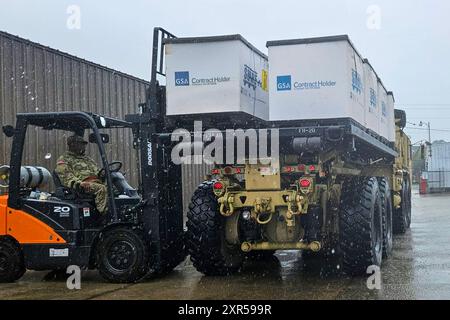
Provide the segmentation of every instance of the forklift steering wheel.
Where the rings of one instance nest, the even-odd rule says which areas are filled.
[[[122,162],[118,161],[114,161],[110,163],[109,162],[108,168],[109,166],[109,170],[111,173],[118,172],[121,170],[122,166]],[[103,168],[98,172],[98,176],[103,182],[105,178],[105,168]]]

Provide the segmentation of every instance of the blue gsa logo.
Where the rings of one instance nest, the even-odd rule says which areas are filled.
[[[375,108],[376,108],[377,104],[377,97],[374,89],[372,88],[370,88],[370,105]]]
[[[185,71],[181,72],[175,72],[175,86],[189,86],[189,73],[188,71]]]
[[[352,90],[359,94],[362,94],[363,86],[361,76],[356,70],[352,69]]]
[[[277,91],[284,91],[291,90],[291,77],[290,75],[286,75],[284,76],[277,76]]]

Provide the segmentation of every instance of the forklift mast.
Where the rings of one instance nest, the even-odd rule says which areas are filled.
[[[165,86],[161,86],[158,81],[158,76],[165,77],[164,68],[164,39],[176,37],[162,28],[154,28],[152,58],[151,81],[146,94],[146,102],[139,105],[139,114],[126,115],[126,121],[133,123],[134,146],[139,149],[140,159],[140,192],[145,203],[142,217],[145,229],[148,233],[152,248],[152,260],[157,266],[161,261],[166,262],[171,259],[177,259],[176,252],[183,252],[183,219],[181,165],[175,165],[170,161],[171,147],[170,135],[162,134],[166,131],[165,108]]]

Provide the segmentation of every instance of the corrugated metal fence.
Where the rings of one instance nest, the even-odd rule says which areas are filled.
[[[125,114],[136,112],[138,103],[145,101],[145,91],[148,83],[142,80],[29,41],[4,33],[0,31],[0,112],[2,124],[14,124],[16,113],[25,112],[72,111],[85,111],[117,117],[123,119]],[[55,166],[56,158],[66,150],[65,139],[63,133],[37,131],[27,133],[27,141],[23,163],[30,165],[41,165],[52,170]],[[131,181],[136,183],[136,174],[130,169],[135,168],[135,159],[130,151],[132,144],[131,132],[122,132],[116,131],[111,138],[111,143],[108,147],[109,159],[117,159],[124,162],[126,171],[131,173]],[[0,163],[9,163],[10,141],[3,136],[0,140]],[[91,148],[90,152],[95,155],[96,151]]]
[[[27,112],[71,111],[86,111],[124,119],[125,114],[136,112],[138,104],[145,101],[145,93],[148,82],[53,49],[0,31],[0,124],[14,124],[16,113]],[[66,150],[65,133],[36,131],[28,131],[23,164],[44,166],[52,171],[55,166],[57,157]],[[122,161],[132,185],[137,186],[136,158],[132,148],[132,136],[130,130],[117,131],[111,135],[111,143],[107,146],[108,159]],[[183,184],[184,208],[193,191],[206,172],[206,166],[183,167]],[[0,165],[9,163],[10,141],[0,134]],[[89,153],[93,155],[98,154],[91,145]]]

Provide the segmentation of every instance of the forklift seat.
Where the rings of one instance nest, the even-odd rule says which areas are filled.
[[[82,192],[77,191],[79,190],[72,189],[63,185],[57,172],[53,170],[53,179],[55,187],[55,196],[60,199],[71,200],[79,200],[94,201],[95,198],[94,195]]]

